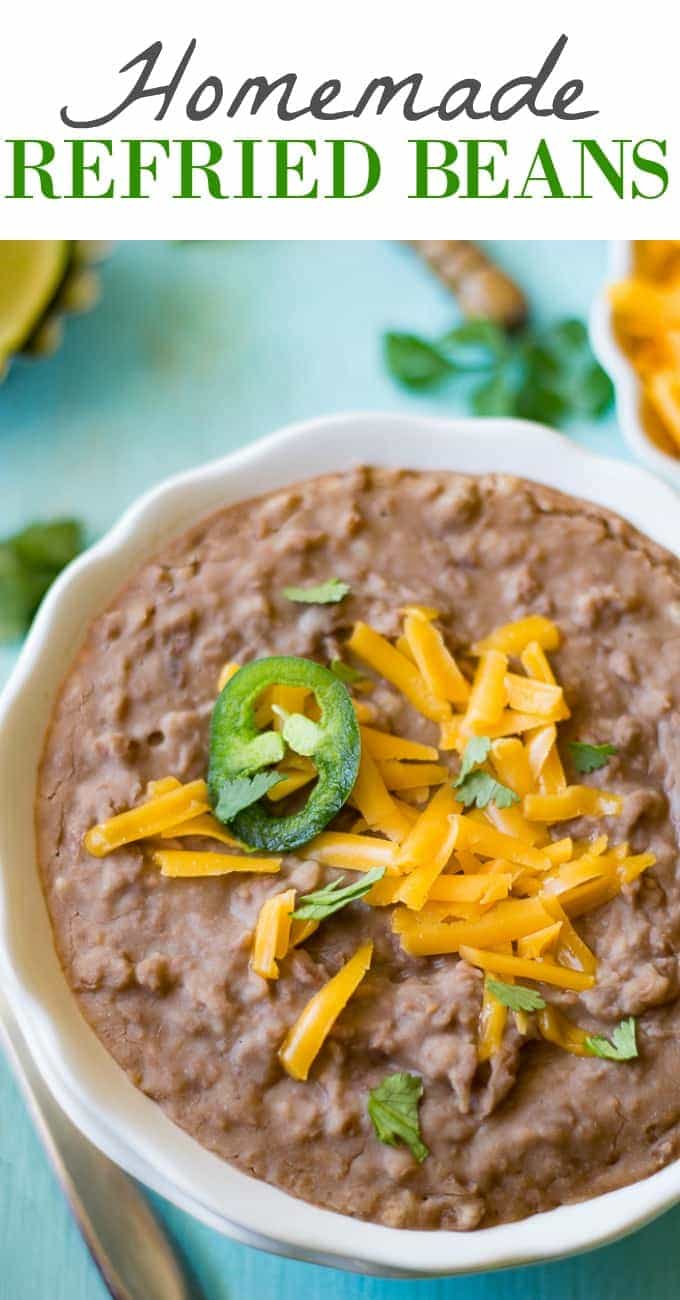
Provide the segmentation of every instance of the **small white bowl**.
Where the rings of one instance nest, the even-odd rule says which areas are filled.
[[[281,1254],[384,1276],[427,1276],[465,1273],[544,1260],[599,1246],[647,1222],[680,1199],[680,1160],[636,1185],[518,1222],[465,1234],[400,1230],[357,1221],[302,1202],[229,1166],[171,1123],[156,1104],[136,1090],[83,1021],[57,961],[36,865],[33,813],[36,776],[45,725],[61,680],[89,624],[137,565],[196,519],[225,504],[359,462],[473,472],[502,471],[534,479],[616,510],[673,552],[680,553],[680,518],[677,495],[649,474],[624,463],[592,456],[565,438],[538,425],[509,420],[443,420],[392,415],[358,414],[321,419],[285,430],[217,462],[169,480],[145,495],[97,545],[70,566],[47,595],[0,705],[0,979],[44,1077],[63,1109],[89,1138],[119,1164],[175,1204],[234,1239]]]
[[[613,326],[613,315],[607,292],[611,286],[627,278],[632,268],[632,241],[610,241],[607,276],[600,293],[594,301],[590,318],[590,330],[591,344],[598,359],[614,382],[617,416],[625,439],[635,455],[676,486],[680,488],[680,460],[656,445],[646,430],[640,414],[640,386],[635,370],[618,343]]]

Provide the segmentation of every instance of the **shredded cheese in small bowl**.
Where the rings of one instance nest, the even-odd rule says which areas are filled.
[[[668,480],[680,486],[680,241],[611,241],[607,280],[591,312],[590,331],[593,350],[615,383],[617,416],[624,436],[635,455]]]

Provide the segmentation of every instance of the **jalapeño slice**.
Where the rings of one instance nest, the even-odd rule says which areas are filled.
[[[216,702],[211,721],[208,787],[211,804],[215,812],[225,785],[238,778],[249,777],[279,762],[285,753],[285,743],[279,732],[257,730],[255,707],[264,690],[276,684],[306,688],[313,693],[320,710],[317,741],[312,757],[318,776],[304,808],[285,816],[275,816],[259,801],[243,809],[227,822],[236,836],[250,847],[277,853],[294,850],[320,833],[345,803],[357,778],[361,746],[359,729],[348,689],[333,673],[313,660],[289,656],[277,656],[256,660],[240,668],[223,689]]]

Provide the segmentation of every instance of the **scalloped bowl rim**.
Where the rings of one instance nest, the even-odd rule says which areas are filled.
[[[591,344],[598,359],[610,376],[614,385],[617,418],[624,436],[635,455],[676,486],[680,488],[680,459],[670,455],[654,443],[647,433],[640,415],[639,384],[635,370],[617,342],[613,327],[613,320],[607,294],[608,288],[626,277],[631,267],[631,241],[610,241],[607,275],[601,290],[593,303],[590,318],[590,332]]]
[[[640,1226],[680,1200],[680,1160],[632,1186],[516,1222],[466,1233],[395,1229],[357,1220],[309,1204],[233,1168],[172,1123],[153,1101],[136,1089],[83,1020],[57,961],[36,868],[32,808],[43,726],[57,688],[88,623],[140,562],[195,520],[221,505],[354,463],[518,474],[614,509],[674,553],[680,553],[680,519],[677,494],[643,469],[591,454],[552,430],[525,421],[452,419],[370,412],[323,417],[288,427],[220,459],[166,480],[133,503],[110,531],[61,575],[42,605],[16,667],[0,699],[0,786],[4,803],[0,825],[0,980],[46,1082],[71,1120],[114,1161],[171,1202],[233,1239],[273,1252],[355,1271],[393,1277],[451,1275],[543,1261],[600,1246]]]

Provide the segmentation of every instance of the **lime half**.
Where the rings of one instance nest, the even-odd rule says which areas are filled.
[[[70,241],[11,241],[0,241],[0,375],[13,354],[22,348],[40,322],[61,284],[69,261]]]

